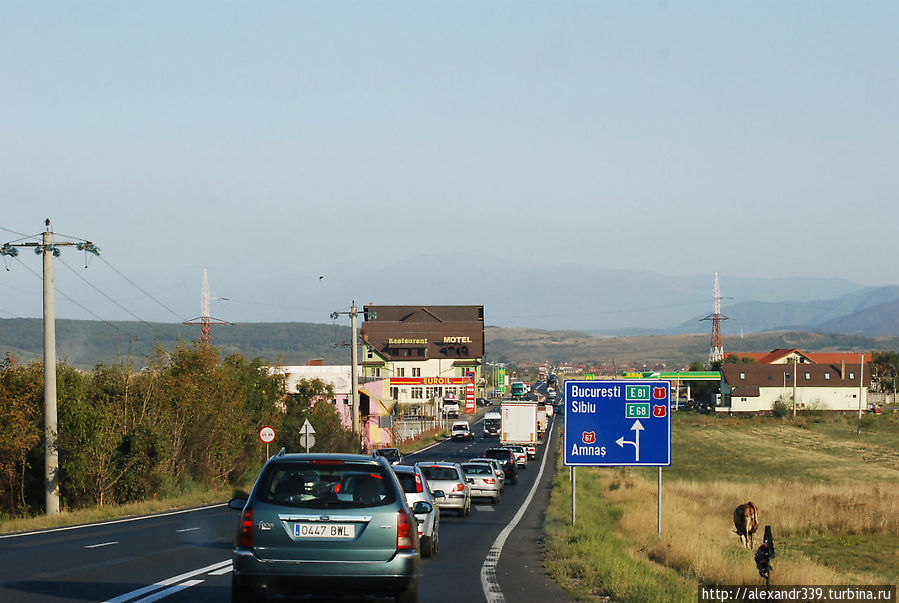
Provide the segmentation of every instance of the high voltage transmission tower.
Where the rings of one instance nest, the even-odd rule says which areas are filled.
[[[718,274],[716,271],[714,285],[714,309],[713,313],[700,320],[712,320],[712,331],[710,343],[709,360],[710,364],[724,360],[724,348],[721,333],[721,321],[730,319],[721,314],[720,303],[721,298],[720,291]]]
[[[19,247],[31,247],[43,259],[43,313],[44,335],[44,399],[45,447],[45,503],[47,515],[59,514],[59,468],[57,442],[58,435],[57,424],[57,402],[54,289],[53,258],[60,256],[60,247],[73,246],[80,251],[100,256],[100,249],[88,240],[68,241],[55,241],[49,218],[47,219],[41,242],[6,243],[0,247],[0,256],[17,257]]]
[[[208,278],[208,273],[206,268],[204,268],[201,292],[201,316],[186,321],[182,324],[200,324],[201,328],[201,342],[206,345],[211,345],[211,324],[215,324],[230,325],[230,322],[210,317],[210,298]],[[226,298],[216,298],[219,299],[228,299]]]

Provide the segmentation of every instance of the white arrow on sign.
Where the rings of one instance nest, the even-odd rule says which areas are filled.
[[[616,442],[619,446],[623,448],[625,444],[629,444],[635,446],[635,461],[639,463],[639,432],[645,430],[639,420],[636,420],[631,429],[635,431],[635,441],[628,441],[624,439],[624,436],[620,437]]]
[[[310,448],[314,446],[315,442],[315,438],[314,435],[315,431],[307,418],[300,430],[300,444],[305,447],[307,454]]]

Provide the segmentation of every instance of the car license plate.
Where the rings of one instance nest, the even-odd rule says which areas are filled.
[[[294,536],[298,538],[315,538],[338,539],[351,539],[355,537],[355,525],[351,524],[323,523],[298,523],[294,525]]]

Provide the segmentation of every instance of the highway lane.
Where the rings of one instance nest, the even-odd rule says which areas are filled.
[[[0,600],[27,601],[112,601],[116,603],[207,601],[230,601],[230,549],[238,513],[221,506],[191,512],[0,540]],[[446,512],[441,519],[440,551],[434,558],[421,560],[420,600],[425,603],[461,600],[486,601],[481,581],[481,569],[496,538],[522,505],[532,487],[545,449],[542,445],[526,471],[521,472],[518,484],[508,484],[498,505],[477,499],[470,517],[462,518]],[[520,527],[510,534],[496,570],[497,583],[509,602],[552,601],[570,600],[563,591],[544,577],[540,565],[543,511],[551,482],[554,459],[550,458],[531,508],[523,516]],[[497,444],[497,440],[484,440],[478,423],[475,442],[444,442],[408,458],[407,462],[443,459],[461,461],[481,454],[485,448]]]
[[[173,576],[227,559],[235,523],[234,512],[221,504],[212,507],[188,512],[161,514],[140,519],[49,531],[30,535],[6,536],[0,538],[0,601],[103,601],[158,581],[155,576]]]

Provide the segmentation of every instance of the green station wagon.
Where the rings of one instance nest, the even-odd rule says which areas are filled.
[[[430,513],[434,508],[429,502],[417,502],[410,510],[397,479],[385,458],[347,454],[285,454],[283,450],[270,459],[263,468],[248,499],[238,498],[229,501],[229,507],[242,511],[233,552],[232,601],[252,601],[264,599],[267,594],[310,595],[374,594],[394,597],[399,602],[418,602],[418,577],[420,557],[418,530],[414,513]]]

